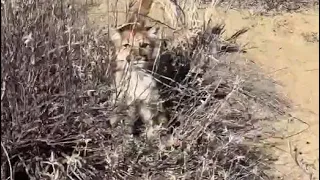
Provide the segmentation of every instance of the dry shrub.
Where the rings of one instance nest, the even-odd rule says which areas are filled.
[[[20,0],[13,5],[9,2],[3,2],[1,9],[1,81],[2,85],[1,98],[1,162],[2,180],[8,177],[38,179],[169,179],[175,177],[181,179],[249,179],[266,179],[265,171],[268,167],[267,156],[262,149],[254,145],[264,133],[259,126],[259,121],[274,120],[286,108],[274,89],[274,83],[259,73],[259,69],[250,63],[241,60],[237,45],[221,40],[222,26],[205,29],[196,36],[192,42],[169,48],[160,58],[168,66],[167,71],[156,71],[172,75],[165,78],[158,76],[163,82],[163,95],[172,111],[172,125],[161,132],[170,136],[180,143],[170,147],[162,147],[160,138],[153,141],[147,140],[142,136],[133,137],[126,133],[126,126],[120,126],[115,129],[110,129],[108,121],[113,109],[108,102],[108,96],[110,92],[108,74],[109,62],[108,39],[103,33],[85,26],[86,13],[81,8],[63,1],[54,0],[50,2],[43,0]]]

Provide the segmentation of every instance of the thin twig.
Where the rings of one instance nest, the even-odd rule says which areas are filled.
[[[13,172],[10,158],[8,153],[6,149],[3,144],[3,142],[1,142],[1,145],[7,158],[9,169],[10,175],[10,179],[13,180],[14,180],[13,177]]]

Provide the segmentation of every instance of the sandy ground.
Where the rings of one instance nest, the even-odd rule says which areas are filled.
[[[246,57],[254,61],[262,67],[266,72],[270,76],[281,83],[283,88],[279,90],[292,100],[295,105],[293,115],[299,118],[311,127],[300,134],[283,140],[279,139],[271,139],[279,144],[273,149],[275,154],[279,155],[279,159],[276,163],[274,172],[284,179],[295,179],[299,180],[310,179],[310,173],[314,173],[313,178],[319,179],[318,165],[319,161],[319,68],[319,19],[319,12],[316,10],[310,10],[302,13],[285,14],[273,17],[252,16],[248,13],[236,11],[228,11],[228,13],[222,13],[220,17],[225,17],[225,21],[227,29],[227,34],[243,27],[250,27],[249,32],[242,37],[239,42],[247,44],[249,49]],[[284,120],[277,124],[275,128],[283,129],[284,136],[294,134],[308,127],[300,121],[289,122]],[[299,167],[295,161],[295,154],[297,154],[297,159],[301,167]]]
[[[268,75],[280,82],[284,87],[278,90],[291,99],[294,104],[294,110],[293,115],[299,118],[310,126],[307,130],[290,138],[280,139],[275,138],[269,140],[277,143],[276,147],[272,149],[273,153],[280,156],[272,171],[281,179],[290,180],[319,179],[318,165],[319,161],[319,93],[319,41],[319,10],[307,10],[302,13],[296,13],[279,15],[274,17],[259,16],[255,16],[247,12],[243,12],[231,10],[224,12],[211,9],[202,10],[206,17],[212,16],[217,19],[222,19],[226,24],[226,35],[231,34],[237,30],[247,26],[251,29],[239,39],[239,43],[243,44],[247,44],[248,52],[245,57],[254,61],[264,69]],[[287,120],[282,120],[274,127],[283,130],[283,136],[294,134],[306,128],[307,125],[299,121],[288,122]],[[106,6],[92,6],[89,11],[89,16],[91,20],[103,26],[107,24]],[[152,16],[157,18],[159,11],[156,10]],[[113,17],[108,20],[114,20]],[[297,161],[294,160],[297,155]],[[296,164],[300,163],[300,167]]]

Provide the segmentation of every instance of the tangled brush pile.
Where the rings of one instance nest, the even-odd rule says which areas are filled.
[[[2,85],[1,98],[1,174],[3,180],[8,177],[38,179],[157,179],[183,178],[188,179],[227,179],[231,180],[250,179],[264,179],[267,168],[265,153],[252,143],[258,141],[263,134],[259,126],[259,121],[273,120],[278,115],[283,113],[285,103],[277,95],[273,87],[274,83],[259,74],[257,68],[239,58],[238,46],[222,41],[221,36],[223,26],[202,30],[191,43],[169,48],[162,57],[169,57],[174,68],[173,72],[178,72],[180,78],[168,77],[170,83],[162,89],[170,104],[173,122],[171,128],[165,128],[163,133],[169,134],[172,139],[178,139],[180,143],[170,147],[165,147],[157,140],[151,142],[142,137],[133,137],[126,135],[126,126],[120,126],[115,129],[111,129],[108,121],[113,109],[108,100],[110,92],[108,75],[110,54],[108,50],[111,46],[107,37],[102,33],[86,27],[82,20],[87,16],[81,7],[56,0],[49,2],[42,0],[19,0],[13,5],[7,1],[1,5],[1,81]]]

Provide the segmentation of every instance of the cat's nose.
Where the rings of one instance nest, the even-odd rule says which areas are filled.
[[[131,53],[126,57],[126,61],[129,62],[136,60],[135,59],[135,57],[133,53]]]

